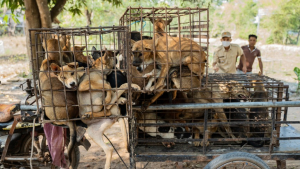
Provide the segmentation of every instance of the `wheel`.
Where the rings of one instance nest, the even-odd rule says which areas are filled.
[[[75,144],[75,145],[71,154],[71,158],[72,164],[70,165],[70,169],[77,169],[79,164],[80,158],[80,153],[78,144]],[[66,145],[65,144],[66,148],[65,150],[67,150],[67,147],[69,143],[69,141],[67,138]]]
[[[256,156],[255,155],[243,152],[234,152],[230,153],[224,154],[216,158],[207,164],[204,169],[220,169],[227,168],[225,169],[237,168],[250,169],[254,168],[261,169],[270,169],[266,163],[263,160]]]

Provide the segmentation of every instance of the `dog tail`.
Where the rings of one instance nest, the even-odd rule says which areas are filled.
[[[68,122],[67,124],[69,128],[70,132],[70,141],[68,145],[67,154],[68,154],[69,164],[73,163],[72,162],[72,153],[74,149],[76,141],[77,134],[76,131],[76,123],[74,122]]]

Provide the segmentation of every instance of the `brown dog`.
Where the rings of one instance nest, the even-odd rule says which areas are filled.
[[[70,62],[72,58],[70,52],[64,52],[66,51],[70,51],[70,36],[68,35],[62,35],[58,36],[56,35],[52,36],[54,38],[51,38],[51,34],[45,35],[45,39],[43,41],[42,45],[45,50],[47,54],[46,53],[46,58],[48,58],[48,60],[54,60],[59,61],[57,62],[61,64],[59,65],[65,65],[65,64]],[[43,38],[43,36],[40,37]],[[59,59],[63,58],[62,59],[62,60]],[[47,53],[48,52],[49,50],[49,53]],[[56,53],[51,53],[54,52]],[[58,40],[59,38],[59,42]],[[51,51],[53,52],[50,52]],[[60,53],[62,54],[59,54]]]
[[[48,65],[59,64],[54,60],[49,60],[45,59],[42,63],[40,70],[41,71],[39,75],[41,94],[46,116],[51,120],[64,120],[78,117],[78,107],[72,105],[77,105],[76,91],[68,91],[64,92],[64,86],[59,80],[56,74],[48,71],[50,69]],[[76,138],[76,126],[75,122],[53,122],[60,125],[64,124],[68,126],[70,130],[70,142],[68,146],[68,152],[69,162],[71,159],[71,153],[75,144]],[[55,66],[50,68],[53,70],[57,70]]]
[[[170,37],[168,38],[169,50],[180,50],[183,52],[156,52],[154,61],[154,55],[153,53],[154,47],[158,50],[162,51],[166,51],[166,41],[163,36],[155,42],[155,46],[153,46],[153,40],[144,40],[136,42],[133,46],[132,51],[134,52],[134,56],[133,63],[137,66],[143,63],[147,64],[151,63],[155,61],[157,64],[161,65],[161,71],[160,75],[156,84],[150,88],[150,92],[156,89],[160,89],[163,87],[164,81],[168,73],[170,68],[173,66],[187,65],[191,71],[201,76],[203,75],[206,61],[206,54],[197,43],[188,39],[184,38],[181,39],[181,43],[179,45],[178,39]],[[142,55],[138,52],[142,51]],[[194,52],[189,52],[192,50]]]
[[[92,65],[93,64],[91,59],[89,59],[87,55],[86,57],[83,53],[83,52],[85,48],[85,46],[75,46],[71,48],[71,50],[74,54],[76,62],[79,62],[84,63],[88,65]]]
[[[163,36],[166,36],[165,30],[166,26],[170,24],[172,22],[172,18],[171,18],[167,20],[163,20],[165,19],[159,18],[154,20],[154,18],[150,17],[149,18],[152,23],[153,25],[154,23],[155,37],[157,39]]]

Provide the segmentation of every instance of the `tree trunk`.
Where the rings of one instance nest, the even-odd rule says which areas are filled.
[[[85,13],[87,21],[87,26],[89,26],[93,23],[91,23],[91,19],[92,11],[90,13],[88,9],[85,9]]]
[[[32,68],[35,70],[38,70],[38,66],[41,64],[42,60],[38,58],[35,51],[36,51],[42,48],[40,47],[37,48],[39,49],[36,49],[35,45],[31,46],[31,44],[35,44],[36,40],[38,40],[39,40],[39,38],[38,36],[35,40],[35,36],[34,31],[31,31],[30,35],[29,33],[29,29],[34,28],[39,28],[41,27],[40,16],[37,4],[35,0],[26,0],[24,1],[25,7],[26,25],[25,34],[26,32],[26,40],[27,54],[29,58],[31,58],[33,66]],[[31,41],[29,37],[29,36],[31,35]]]
[[[55,20],[53,19],[56,18],[63,9],[64,5],[66,4],[67,0],[58,0],[55,5],[51,10],[50,12],[51,14],[51,21]]]
[[[47,2],[47,0],[36,0],[37,5],[39,10],[41,23],[42,28],[51,28],[51,24],[52,22],[50,14],[50,12]]]

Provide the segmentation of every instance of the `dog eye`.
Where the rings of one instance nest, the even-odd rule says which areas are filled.
[[[73,77],[74,73],[74,72],[72,72],[71,74]]]
[[[66,79],[66,77],[61,77],[61,79]]]

